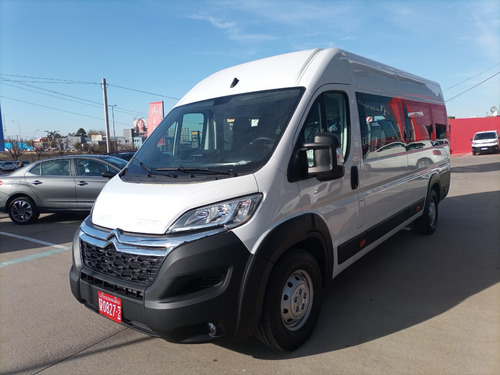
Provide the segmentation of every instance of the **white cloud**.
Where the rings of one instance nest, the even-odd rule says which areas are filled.
[[[250,43],[258,43],[279,40],[285,37],[292,39],[304,39],[309,35],[326,34],[330,35],[345,40],[354,37],[353,32],[361,26],[354,7],[349,2],[338,1],[313,1],[307,2],[294,0],[288,1],[258,0],[237,2],[233,1],[221,0],[219,1],[208,1],[204,4],[203,11],[189,17],[193,19],[205,20],[217,28],[226,32],[228,38],[235,41]],[[252,31],[261,29],[267,31],[258,33]]]
[[[487,54],[498,61],[500,58],[500,3],[496,1],[486,1],[481,3],[481,6],[469,6],[468,9],[469,17],[471,17],[473,31],[472,36],[473,43],[477,44]]]
[[[228,38],[234,41],[248,43],[256,43],[264,41],[274,40],[278,38],[272,35],[260,33],[254,33],[245,31],[239,24],[233,21],[227,21],[220,17],[216,17],[209,15],[198,14],[190,17],[193,19],[203,20],[208,22],[218,29],[222,30],[226,33]]]

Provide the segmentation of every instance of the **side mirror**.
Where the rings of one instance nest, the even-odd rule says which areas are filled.
[[[315,177],[321,181],[326,181],[340,178],[344,176],[345,172],[343,155],[343,151],[341,147],[340,139],[334,134],[324,132],[326,133],[317,133],[314,138],[314,143],[308,143],[303,145],[307,156],[308,166],[308,175],[311,177]]]
[[[101,174],[102,177],[111,179],[111,178],[115,176],[117,174],[114,172],[106,171]]]

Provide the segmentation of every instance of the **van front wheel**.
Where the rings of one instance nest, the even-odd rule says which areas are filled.
[[[320,312],[322,283],[321,279],[321,272],[317,262],[311,254],[301,249],[293,249],[286,253],[277,263],[270,277],[264,303],[262,317],[256,335],[261,342],[275,349],[282,351],[288,351],[296,349],[306,341],[314,330]]]

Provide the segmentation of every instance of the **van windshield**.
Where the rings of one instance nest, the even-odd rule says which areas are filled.
[[[279,141],[303,93],[303,88],[290,88],[277,90],[264,91],[217,98],[185,105],[173,109],[157,127],[133,158],[125,175],[129,177],[145,175],[150,177],[185,178],[199,178],[210,179],[227,177],[254,172],[266,163]]]
[[[474,136],[474,140],[481,140],[492,139],[496,139],[497,137],[496,133],[494,132],[487,132],[483,133],[478,133]]]

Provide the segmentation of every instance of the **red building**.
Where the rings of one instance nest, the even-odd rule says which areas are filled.
[[[456,154],[459,153],[472,153],[471,143],[472,145],[471,139],[475,133],[480,131],[497,130],[500,132],[500,116],[495,117],[474,118],[458,119],[449,119],[450,129],[450,144],[451,152]]]

